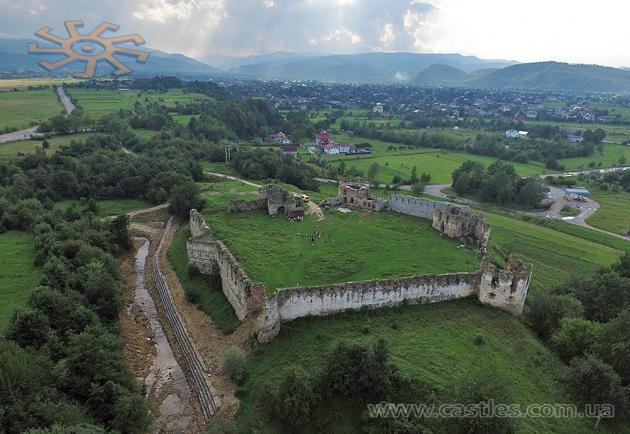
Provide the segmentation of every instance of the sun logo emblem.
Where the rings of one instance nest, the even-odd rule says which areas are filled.
[[[105,61],[117,69],[113,73],[118,76],[131,72],[131,69],[124,64],[113,55],[118,54],[132,56],[139,62],[144,63],[148,58],[149,54],[141,51],[120,47],[114,44],[130,42],[137,46],[146,42],[137,34],[107,38],[100,35],[107,30],[115,31],[119,29],[119,25],[103,22],[90,33],[82,36],[76,28],[83,27],[83,20],[74,21],[65,21],[64,24],[69,35],[68,39],[63,39],[50,33],[51,28],[45,27],[35,32],[37,36],[59,45],[59,47],[40,47],[35,43],[29,43],[28,52],[32,54],[52,54],[65,55],[66,57],[53,63],[46,61],[38,62],[41,66],[51,71],[77,61],[87,62],[84,72],[76,72],[72,75],[77,78],[90,78],[94,76],[98,62]]]

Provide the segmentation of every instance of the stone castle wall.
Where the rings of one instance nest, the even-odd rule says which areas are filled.
[[[403,214],[410,215],[426,219],[432,220],[437,210],[443,209],[450,205],[449,203],[436,201],[412,196],[407,196],[398,194],[394,194],[390,198],[387,204],[388,208],[396,212]],[[468,210],[468,207],[460,207],[467,210]]]
[[[442,202],[410,196],[396,194],[391,196],[387,203],[387,207],[392,210],[399,213],[432,220],[432,227],[452,238],[472,237],[480,246],[486,246],[490,237],[491,226],[486,221],[482,213],[473,213],[469,207],[454,204],[446,202]]]
[[[374,280],[317,286],[280,289],[272,296],[265,298],[265,304],[258,318],[257,337],[260,342],[268,342],[278,334],[282,323],[308,316],[325,316],[349,310],[372,309],[395,306],[405,303],[430,303],[457,299],[477,295],[482,303],[491,305],[519,315],[523,307],[531,273],[531,266],[522,264],[515,258],[511,258],[514,265],[506,270],[499,270],[492,264],[484,263],[480,269],[471,273],[457,273],[438,275],[421,275],[403,278]]]
[[[241,267],[236,259],[230,251],[221,241],[202,239],[187,240],[188,262],[197,266],[201,273],[206,274],[218,273],[221,279],[222,291],[233,308],[238,318],[242,321],[250,314],[259,310],[263,306],[264,287],[252,281]]]

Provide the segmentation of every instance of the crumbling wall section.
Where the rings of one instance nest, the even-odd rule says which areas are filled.
[[[394,194],[390,198],[387,204],[388,208],[396,212],[403,214],[410,215],[426,219],[432,220],[434,215],[437,210],[443,209],[450,204],[446,202],[442,202],[411,196],[407,196],[398,194]],[[461,207],[467,209],[467,207]]]
[[[215,240],[206,232],[200,236],[187,240],[188,263],[196,266],[202,274],[218,273],[221,279],[222,291],[233,308],[238,318],[242,321],[250,314],[260,311],[264,304],[264,286],[251,280],[228,248],[221,241]],[[204,227],[205,222],[201,216],[200,220],[204,224],[199,227]],[[198,214],[195,210],[191,210],[191,218],[194,212]],[[201,215],[195,214],[196,219]]]
[[[482,263],[481,272],[481,277],[479,287],[479,299],[482,303],[494,306],[512,313],[519,316],[522,312],[527,294],[532,272],[532,265],[523,263],[518,257],[511,255],[507,261],[507,270],[500,270],[494,265],[488,262]]]
[[[400,305],[405,302],[414,303],[438,302],[466,297],[476,294],[479,284],[480,272],[437,275],[423,275],[393,279],[383,279],[318,286],[280,289],[273,296],[267,297],[265,306],[258,320],[257,338],[261,342],[266,342],[274,338],[279,331],[281,323],[308,316],[325,316],[348,310],[373,309]]]

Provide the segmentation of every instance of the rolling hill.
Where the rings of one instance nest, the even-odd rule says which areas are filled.
[[[434,64],[442,64],[468,72],[484,68],[499,68],[514,64],[514,62],[495,60],[485,60],[472,56],[465,56],[458,54],[379,53],[374,52],[364,54],[334,55],[297,59],[292,58],[245,65],[229,70],[233,74],[249,78],[266,79],[274,78],[279,79],[308,80],[336,82],[379,82],[383,83],[392,82],[407,82],[421,71]]]
[[[414,79],[413,83],[420,86],[456,86],[476,88],[537,90],[544,90],[574,92],[630,92],[630,71],[622,69],[592,65],[581,65],[553,62],[540,62],[513,65],[504,68],[491,70],[480,70],[467,73],[445,65],[433,65],[420,72]]]

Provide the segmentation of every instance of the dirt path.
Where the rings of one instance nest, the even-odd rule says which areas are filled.
[[[312,201],[310,201],[306,203],[310,213],[311,214],[319,221],[323,220],[325,217],[321,207]]]
[[[76,108],[74,104],[73,104],[71,100],[65,92],[63,86],[58,86],[57,89],[57,93],[58,97],[66,112],[66,114],[68,114],[72,113],[75,109]]]
[[[214,176],[243,183],[243,184],[251,186],[256,188],[260,188],[263,186],[262,185],[251,182],[238,177],[233,176],[220,173],[212,172],[204,172],[205,174]]]

